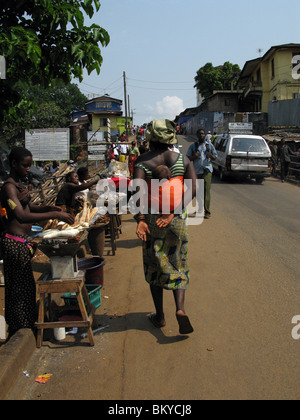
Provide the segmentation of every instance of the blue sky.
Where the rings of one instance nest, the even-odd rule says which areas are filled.
[[[259,56],[258,50],[262,48],[262,54],[267,52],[271,46],[289,43],[300,43],[299,19],[300,13],[300,0],[250,0],[206,0],[101,0],[101,8],[90,21],[86,19],[86,24],[97,23],[109,32],[111,39],[110,45],[102,49],[103,62],[100,75],[95,72],[88,76],[86,72],[82,83],[75,81],[84,94],[92,93],[102,95],[106,93],[115,98],[123,100],[123,111],[125,115],[124,102],[123,71],[126,75],[127,93],[135,124],[140,125],[153,119],[167,118],[172,119],[184,109],[196,106],[196,93],[193,87],[197,70],[208,62],[216,66],[228,61],[243,67],[245,62]]]

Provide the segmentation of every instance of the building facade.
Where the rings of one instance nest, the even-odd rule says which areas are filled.
[[[300,97],[300,85],[298,71],[297,56],[300,63],[300,44],[285,44],[271,47],[263,57],[252,60],[246,62],[239,78],[238,85],[238,89],[243,91],[240,97],[240,111],[253,112],[268,112],[269,102],[273,102],[285,100],[295,99]]]
[[[126,118],[122,114],[122,100],[116,99],[105,95],[100,97],[96,97],[86,102],[85,111],[91,121],[91,125],[92,131],[102,131],[106,134],[110,127],[110,130],[112,135],[122,134],[126,129]],[[127,120],[128,128],[131,129],[131,120],[128,116]]]

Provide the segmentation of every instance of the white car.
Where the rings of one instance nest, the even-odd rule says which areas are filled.
[[[217,159],[213,163],[213,167],[219,174],[221,180],[223,180],[227,177],[243,177],[254,178],[258,183],[262,183],[265,177],[271,176],[271,152],[264,138],[260,136],[245,134],[224,134],[222,135],[218,135],[215,143],[215,147],[218,154]]]

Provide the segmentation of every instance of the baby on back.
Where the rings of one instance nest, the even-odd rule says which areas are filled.
[[[153,179],[162,180],[164,179],[169,180],[172,178],[172,174],[168,166],[164,165],[158,165],[152,172],[152,177]]]

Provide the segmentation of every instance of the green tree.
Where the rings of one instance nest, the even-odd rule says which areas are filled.
[[[32,129],[37,128],[55,128],[68,127],[69,123],[69,119],[65,117],[64,111],[54,102],[44,102],[29,113],[25,106],[23,116],[20,116],[13,126],[7,127],[4,126],[1,132],[1,138],[6,145],[10,148],[15,145],[18,144],[24,145],[25,130],[24,126]]]
[[[61,81],[57,81],[47,88],[47,89],[40,85],[34,85],[22,82],[16,83],[15,88],[23,99],[20,115],[14,121],[13,126],[7,126],[3,124],[0,130],[1,138],[6,145],[10,147],[16,143],[24,143],[25,128],[49,128],[68,127],[70,122],[71,115],[74,110],[83,110],[85,106],[86,98],[80,91],[76,84],[65,84]]]
[[[212,63],[207,63],[197,71],[197,73],[194,79],[195,81],[195,85],[203,97],[206,98],[212,95],[214,90],[230,90],[232,86],[235,89],[241,70],[237,64],[233,65],[233,64],[227,61],[223,66],[214,67]]]
[[[73,77],[82,81],[83,77],[83,69],[87,70],[88,74],[95,70],[99,74],[103,59],[101,53],[100,46],[106,47],[110,40],[108,33],[98,25],[85,26],[85,14],[90,18],[100,9],[100,0],[1,0],[0,9],[0,54],[6,58],[6,80],[0,80],[0,124],[4,119],[7,126],[12,125],[15,119],[22,116],[24,109],[30,110],[32,105],[22,98],[16,87],[17,82],[21,81],[48,87],[54,80],[58,79],[69,84]]]
[[[54,81],[47,89],[40,85],[35,85],[22,82],[17,83],[15,87],[19,94],[28,101],[32,102],[36,107],[44,103],[53,102],[62,109],[62,114],[70,120],[71,114],[74,110],[83,110],[87,99],[85,95],[80,90],[76,84],[72,83],[66,84],[59,80]]]

